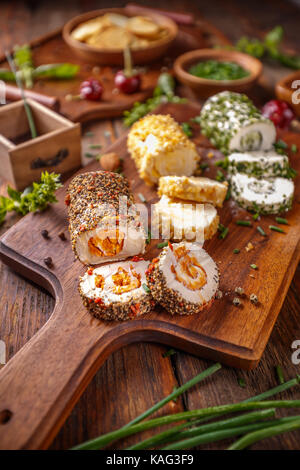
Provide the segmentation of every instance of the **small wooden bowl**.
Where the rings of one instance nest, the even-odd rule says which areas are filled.
[[[213,49],[199,49],[184,54],[178,57],[174,64],[174,68],[175,74],[179,81],[193,90],[198,97],[205,98],[222,91],[227,90],[238,92],[243,92],[249,90],[258,79],[262,71],[262,63],[251,56],[236,51],[232,51]],[[212,60],[235,62],[250,72],[250,75],[244,78],[235,80],[216,80],[200,78],[188,73],[188,69],[193,65],[201,61]]]
[[[71,33],[74,28],[80,24],[93,18],[108,13],[115,13],[130,17],[140,15],[140,12],[135,13],[131,8],[129,12],[124,8],[112,8],[110,9],[101,9],[89,12],[75,17],[65,24],[63,28],[63,37],[65,41],[78,56],[89,62],[96,63],[100,65],[123,65],[123,49],[118,49],[98,48],[76,40],[72,38]],[[154,42],[154,44],[146,47],[132,50],[133,64],[145,64],[158,59],[164,55],[171,44],[177,36],[178,28],[177,24],[172,20],[162,15],[147,12],[146,16],[152,18],[155,22],[168,31],[168,33],[165,37]]]
[[[290,104],[290,105],[298,116],[300,117],[300,102],[296,104],[296,99],[298,102],[300,98],[298,90],[300,82],[300,71],[298,70],[288,75],[282,79],[277,83],[275,87],[275,91],[277,98],[285,101]],[[299,81],[298,86],[295,86],[295,88],[292,88],[292,83],[297,80]],[[294,99],[292,98],[294,94]],[[296,93],[297,90],[297,95]]]

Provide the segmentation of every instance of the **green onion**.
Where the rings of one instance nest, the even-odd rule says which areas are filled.
[[[241,253],[240,252],[240,250],[236,248],[233,250],[234,255],[235,254]]]
[[[264,230],[259,226],[257,226],[257,230],[262,236],[266,236],[266,234]]]
[[[230,446],[227,450],[240,450],[245,448],[256,442],[266,438],[270,437],[287,432],[299,429],[300,427],[300,417],[292,419],[287,422],[259,430],[252,432],[241,438]]]
[[[276,371],[278,378],[280,384],[284,384],[285,383],[282,367],[279,365],[276,366]]]
[[[87,131],[84,135],[84,137],[93,137],[94,135],[95,134],[91,131]]]
[[[168,241],[167,241],[165,242],[164,242],[157,244],[157,248],[159,248],[160,249],[165,247],[168,246]]]
[[[176,351],[172,348],[170,349],[163,354],[162,356],[165,358],[170,356],[176,354]]]
[[[271,226],[270,224],[269,229],[280,233],[285,233],[284,230],[279,227],[272,225]]]
[[[138,196],[141,201],[141,202],[146,203],[147,201],[143,194],[142,193],[138,193]]]
[[[275,219],[277,223],[281,224],[288,225],[288,223],[287,219],[279,217],[276,217]]]
[[[256,264],[251,264],[250,267],[255,270],[259,269],[258,268]]]
[[[247,413],[241,416],[236,417],[195,427],[198,421],[192,421],[178,425],[172,428],[157,434],[128,448],[127,450],[137,450],[146,449],[160,443],[175,441],[200,435],[210,433],[214,431],[221,431],[225,429],[234,428],[238,426],[253,422],[257,420],[262,420],[266,418],[273,417],[275,413],[274,409],[269,410],[264,410]],[[191,427],[190,429],[180,432],[183,428]]]
[[[255,213],[253,216],[253,220],[257,220],[259,218],[260,214],[259,213]]]
[[[252,226],[251,221],[243,220],[237,220],[236,223],[237,225],[244,226]]]
[[[143,283],[142,286],[146,293],[150,293],[151,291],[147,285],[148,284]]]

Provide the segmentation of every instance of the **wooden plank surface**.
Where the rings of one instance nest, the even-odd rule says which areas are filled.
[[[52,445],[54,449],[67,448],[83,440],[119,427],[158,400],[175,384],[181,383],[207,366],[208,362],[180,352],[169,358],[162,358],[162,353],[166,348],[152,344],[131,345],[115,353],[99,371],[76,406]],[[235,401],[259,392],[276,384],[275,365],[279,363],[284,367],[286,378],[294,376],[300,368],[291,362],[291,343],[300,337],[299,324],[299,304],[300,272],[298,268],[277,322],[259,367],[253,372],[239,372],[225,368],[213,379],[186,394],[181,405],[184,409]],[[45,292],[24,280],[2,265],[0,273],[1,307],[1,330],[0,337],[6,341],[8,358],[12,356],[44,323],[51,313],[53,301]],[[201,12],[225,32],[233,40],[243,34],[261,35],[269,28],[280,23],[286,28],[287,46],[296,46],[298,35],[299,10],[290,2],[276,1],[266,1],[262,10],[259,2],[217,1],[213,3],[201,1],[197,3]],[[30,9],[24,2],[2,2],[0,21],[3,41],[1,45],[8,47],[17,42],[22,43],[59,26],[78,12],[94,8],[95,1],[84,5],[79,2],[65,3],[55,1],[47,4],[31,2],[34,7]],[[122,127],[117,121],[92,124],[88,127],[95,131],[95,141],[107,144],[122,132]],[[252,447],[263,449],[299,449],[299,432],[267,440]],[[240,388],[237,383],[237,374],[246,380],[246,389]],[[299,391],[295,390],[284,394],[287,398],[299,398]],[[12,218],[5,223],[2,231],[17,219]],[[174,9],[182,7],[181,2],[174,2]],[[160,2],[160,6],[168,8],[168,2]],[[214,446],[219,449],[224,447],[224,443]],[[111,6],[123,3],[110,1]],[[87,148],[90,138],[83,143]],[[110,131],[110,136],[104,135],[104,131]]]

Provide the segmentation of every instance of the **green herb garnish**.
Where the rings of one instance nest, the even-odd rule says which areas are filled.
[[[238,379],[238,383],[240,387],[244,388],[246,387],[246,383],[244,379],[240,377]]]
[[[193,136],[193,132],[191,126],[188,122],[183,122],[181,125],[183,131],[188,137],[192,137]]]
[[[26,88],[32,88],[35,79],[45,78],[52,79],[69,79],[74,77],[77,73],[79,69],[78,65],[68,63],[54,64],[47,64],[41,65],[35,68],[33,62],[32,53],[30,47],[26,45],[14,47],[14,60],[18,69],[18,77],[24,84]],[[15,76],[6,69],[0,69],[0,80],[9,81],[15,81]]]
[[[249,71],[245,69],[238,64],[233,62],[220,61],[216,60],[208,60],[199,62],[188,69],[189,73],[197,77],[202,78],[213,80],[235,80],[243,78],[249,76]]]
[[[260,39],[254,38],[242,37],[236,44],[235,49],[253,56],[259,58],[270,58],[288,67],[296,70],[300,69],[300,56],[290,54],[282,52],[281,47],[283,36],[283,30],[282,26],[277,26],[268,33],[266,35],[262,41]]]
[[[216,180],[222,182],[225,180],[225,176],[222,171],[218,170],[216,176]]]
[[[236,224],[240,226],[244,226],[251,227],[252,225],[250,221],[244,220],[238,220],[237,219]]]
[[[161,355],[165,358],[171,356],[177,353],[176,352],[172,347],[171,349],[170,349]]]
[[[279,383],[279,384],[283,384],[285,382],[282,368],[280,365],[277,365],[276,367],[276,371]]]
[[[297,145],[296,144],[292,144],[291,147],[291,152],[293,153],[297,153],[298,149]]]
[[[280,233],[285,233],[284,230],[279,227],[272,225],[271,226],[270,224],[269,229]]]
[[[166,242],[168,241],[157,244],[157,248],[159,248],[160,249],[165,247],[168,246],[168,242]]]
[[[101,149],[102,147],[102,145],[98,144],[90,144],[89,147],[91,149]]]
[[[19,214],[24,215],[30,212],[43,211],[47,207],[49,203],[53,203],[57,202],[55,195],[55,191],[62,186],[60,182],[60,174],[50,173],[46,171],[41,174],[41,180],[39,183],[35,182],[29,187],[22,192],[17,191],[9,186],[7,188],[8,197],[4,196],[0,196],[0,224],[4,221],[7,213],[14,211]]]
[[[264,230],[259,226],[257,226],[257,230],[262,236],[266,236],[266,234]]]
[[[138,196],[141,201],[141,202],[146,203],[147,201],[143,194],[142,193],[138,193]]]
[[[259,269],[258,268],[256,264],[250,264],[250,267],[255,270]]]
[[[240,250],[236,248],[234,250],[233,248],[233,253],[236,254],[240,253]]]
[[[285,225],[288,225],[288,223],[287,219],[279,217],[276,217],[275,219],[277,223]]]
[[[164,73],[159,76],[156,87],[154,90],[153,95],[149,99],[144,102],[135,102],[132,108],[123,112],[123,121],[125,126],[130,127],[132,124],[151,111],[152,111],[161,104],[167,102],[182,103],[186,102],[186,99],[175,95],[175,83],[174,79],[169,73]]]
[[[143,283],[142,286],[144,290],[146,293],[150,293],[151,291],[147,285],[148,284]]]

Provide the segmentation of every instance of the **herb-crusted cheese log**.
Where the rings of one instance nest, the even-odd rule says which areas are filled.
[[[146,272],[148,281],[148,285],[154,300],[160,304],[172,315],[177,314],[184,315],[188,315],[200,312],[204,307],[208,307],[213,301],[219,285],[219,276],[218,269],[214,261],[200,245],[196,243],[181,242],[177,244],[170,244],[162,250],[159,257],[154,259]]]
[[[293,171],[290,167],[288,157],[285,155],[281,155],[273,151],[266,152],[258,151],[253,152],[239,153],[232,153],[228,158],[228,170],[229,174],[243,173],[257,178],[280,177],[289,178],[293,177]]]
[[[207,202],[219,207],[221,207],[226,196],[229,183],[225,182],[222,183],[208,178],[202,177],[171,176],[164,176],[159,179],[159,184],[158,191],[159,195],[166,195],[172,198],[179,198],[181,199],[199,202]]]
[[[128,320],[150,312],[154,304],[147,284],[145,272],[150,263],[136,256],[132,259],[124,262],[120,262],[109,264],[96,268],[89,268],[82,278],[80,278],[79,291],[84,304],[91,314],[99,319],[110,320]]]
[[[146,235],[141,223],[139,215],[134,205],[133,196],[130,191],[129,184],[126,178],[114,172],[97,171],[78,175],[71,181],[66,198],[69,215],[69,230],[71,235],[72,247],[77,258],[84,264],[97,264],[109,261],[124,259],[144,252]]]
[[[214,206],[210,204],[196,204],[189,201],[169,198],[168,196],[163,195],[160,200],[154,207],[154,223],[158,226],[162,238],[174,240],[195,240],[202,243],[206,240],[211,238],[217,231],[219,221],[219,217]]]
[[[202,133],[209,138],[213,145],[226,155],[234,151],[240,151],[242,152],[260,150],[270,150],[276,138],[276,132],[275,127],[271,120],[264,118],[260,112],[246,95],[228,91],[224,91],[209,98],[204,105],[200,114],[200,122]]]
[[[134,160],[140,175],[148,185],[153,185],[157,183],[160,176],[171,175],[192,175],[196,169],[197,163],[200,158],[196,150],[195,144],[186,136],[181,127],[170,115],[148,115],[137,122],[133,125],[129,133],[127,143],[128,150]]]
[[[240,206],[250,211],[254,211],[263,214],[275,214],[287,211],[291,208],[293,199],[294,189],[294,184],[291,180],[284,178],[269,178],[259,179],[238,173],[231,177],[231,195]]]

